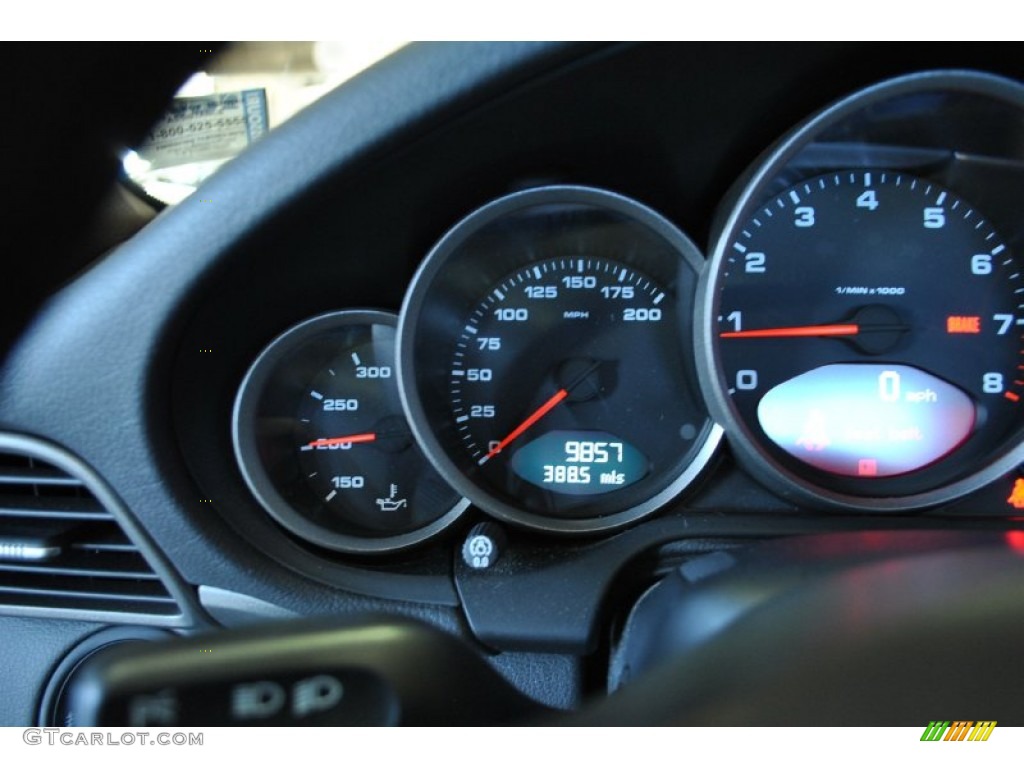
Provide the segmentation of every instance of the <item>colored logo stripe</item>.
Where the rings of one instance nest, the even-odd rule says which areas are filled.
[[[930,721],[921,737],[920,741],[987,741],[998,721],[937,721]]]

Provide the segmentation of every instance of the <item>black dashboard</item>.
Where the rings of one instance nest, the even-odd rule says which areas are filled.
[[[0,378],[0,424],[29,442],[28,455],[66,469],[79,460],[87,488],[103,499],[181,609],[172,614],[39,603],[19,597],[1,610],[9,651],[33,645],[33,662],[8,678],[0,722],[25,725],[37,718],[42,690],[67,652],[104,625],[158,626],[178,633],[297,616],[383,614],[418,619],[468,641],[522,692],[552,707],[567,708],[624,683],[634,605],[679,568],[776,539],[909,536],[908,552],[986,535],[1019,552],[1024,491],[1018,302],[1019,204],[1024,188],[1024,68],[1014,47],[846,45],[451,44],[411,46],[321,100],[227,166],[193,195],[53,295],[9,353]],[[388,330],[379,359],[365,360],[368,337],[332,337],[299,360],[267,346],[317,317],[336,319],[312,330],[373,327]],[[383,455],[422,450],[421,480],[350,463],[365,442]],[[371,513],[351,518],[329,506],[364,489]],[[334,392],[328,379],[352,358],[352,382]],[[434,483],[407,505],[404,484]],[[473,558],[472,537],[488,538],[487,559]],[[351,413],[376,399],[381,411],[361,420]],[[241,397],[242,382],[276,391]],[[783,548],[775,561],[806,562]],[[874,551],[901,552],[898,538]],[[405,514],[430,501],[430,513]]]

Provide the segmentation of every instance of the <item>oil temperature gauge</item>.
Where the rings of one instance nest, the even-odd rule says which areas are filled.
[[[319,546],[355,554],[392,551],[420,542],[451,524],[468,504],[440,478],[420,451],[403,417],[395,376],[395,315],[376,311],[339,311],[313,318],[283,333],[261,353],[243,380],[233,412],[233,439],[236,456],[246,483],[267,512],[292,533]]]

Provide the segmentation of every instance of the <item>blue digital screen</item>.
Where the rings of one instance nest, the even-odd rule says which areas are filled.
[[[510,465],[519,478],[545,489],[571,495],[588,495],[605,493],[625,487],[643,478],[649,472],[649,462],[641,452],[628,443],[608,433],[597,431],[554,430],[521,447],[511,458]]]

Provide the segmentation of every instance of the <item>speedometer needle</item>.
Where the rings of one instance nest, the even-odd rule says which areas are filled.
[[[363,443],[376,441],[377,437],[377,433],[361,433],[341,437],[327,438],[322,438],[311,441],[307,445],[314,448],[340,444],[345,443]]]
[[[530,427],[568,396],[569,392],[565,387],[558,391],[511,432],[483,457],[477,464],[482,465],[496,455],[526,431]]]
[[[719,334],[721,338],[769,338],[802,337],[849,336],[856,336],[862,330],[858,324],[828,324],[826,325],[813,325],[723,332]]]

